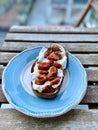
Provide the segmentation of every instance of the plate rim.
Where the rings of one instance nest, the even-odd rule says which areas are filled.
[[[84,74],[85,80],[85,89],[79,100],[73,105],[71,105],[66,111],[63,107],[64,110],[58,112],[60,113],[58,113],[53,114],[53,111],[51,115],[51,113],[47,114],[43,113],[45,114],[40,114],[36,113],[38,114],[35,113],[35,114],[29,111],[29,112],[26,111],[13,103],[10,99],[10,97],[5,90],[4,75],[6,71],[6,70],[9,66],[12,61],[16,58],[18,57],[16,56],[22,55],[20,54],[24,53],[33,49],[39,49],[37,48],[47,47],[45,46],[36,46],[38,47],[34,47],[27,49],[26,49],[21,52],[17,54],[12,58],[10,60],[3,71],[2,78],[2,90],[7,100],[15,109],[24,114],[32,117],[41,118],[45,118],[56,117],[64,114],[71,110],[80,103],[84,96],[87,90],[87,74],[85,69],[79,59],[68,51],[68,54],[72,56],[75,60],[77,60],[80,65],[81,65],[83,72],[85,75]]]

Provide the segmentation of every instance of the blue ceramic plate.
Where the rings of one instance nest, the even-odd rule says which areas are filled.
[[[5,95],[7,99],[15,108],[16,109],[25,114],[30,116],[43,118],[48,117],[53,117],[58,116],[67,112],[77,105],[82,99],[86,91],[87,87],[87,79],[85,70],[80,62],[76,57],[69,53],[68,56],[67,70],[66,73],[63,84],[62,83],[62,88],[56,98],[52,99],[46,99],[40,98],[34,95],[31,88],[31,75],[30,77],[31,66],[33,62],[33,61],[38,55],[42,47],[36,47],[38,48],[33,48],[22,52],[13,58],[8,64],[5,70],[4,70],[2,79],[3,83],[2,88]]]

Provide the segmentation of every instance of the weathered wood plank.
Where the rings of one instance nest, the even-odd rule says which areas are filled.
[[[34,33],[43,33],[41,32],[46,33],[62,33],[69,34],[67,33],[71,34],[69,33],[76,34],[74,33],[78,34],[76,33],[81,34],[85,34],[83,33],[88,34],[94,34],[98,33],[98,29],[96,28],[90,28],[92,29],[86,28],[79,28],[69,27],[71,28],[64,26],[13,26],[10,28],[10,32],[12,33],[16,33],[16,32],[20,33],[24,32],[22,33],[29,33],[27,32],[31,33],[29,32]]]
[[[88,81],[97,82],[98,82],[98,67],[89,67],[91,68],[86,68],[87,76]]]
[[[49,129],[58,130],[68,129],[73,130],[85,130],[83,129],[90,130],[97,130],[98,126],[98,110],[72,110],[69,112],[61,116],[54,118],[46,118],[40,119],[27,116],[13,109],[1,109],[0,112],[0,129],[3,130],[9,130],[7,129],[14,130],[29,130],[34,129],[39,130],[51,130]]]
[[[50,43],[45,43],[41,42],[43,43],[39,42],[4,42],[4,44],[0,47],[0,51],[18,51],[16,52],[22,51],[26,49],[27,49],[39,46],[47,46],[51,45],[51,41]],[[82,52],[87,52],[85,53],[90,52],[98,52],[98,43],[92,43],[94,44],[90,43],[60,43],[61,45],[65,47],[65,49],[71,52],[77,52],[81,53]]]
[[[19,53],[10,53],[0,52],[0,64],[7,64],[9,61],[10,60],[16,55]]]
[[[2,85],[0,83],[0,103],[5,102],[7,102],[7,100],[4,95],[2,89]]]
[[[98,86],[96,85],[97,86],[92,85],[88,85],[87,91],[82,101],[81,100],[81,104],[89,104],[94,103],[92,104],[97,103],[98,103]],[[0,103],[4,102],[7,103],[7,100],[4,95],[1,88],[2,85],[0,83]]]
[[[67,35],[69,34],[37,34],[33,33],[35,34],[27,33],[19,33],[21,34],[17,33],[8,33],[5,40],[8,41],[53,41],[57,42],[55,41],[62,42],[98,42],[98,34],[85,35],[84,33],[84,35],[78,34],[77,35],[73,34]]]
[[[4,69],[4,66],[2,65],[0,65],[0,80],[2,78],[2,74]]]
[[[94,103],[92,104],[97,103],[98,103],[98,85],[95,86],[91,85],[92,86],[89,85],[87,89],[87,91],[82,101],[80,102],[83,103],[89,104]]]
[[[7,33],[0,33],[0,48],[3,43],[6,35],[6,34]]]
[[[81,62],[83,65],[98,65],[98,54],[74,54]],[[15,55],[19,53],[13,53],[9,52],[11,53],[4,52],[0,52],[0,65],[2,63],[6,63],[7,64],[11,58],[15,56]]]
[[[81,62],[83,65],[98,65],[98,54],[74,54]]]

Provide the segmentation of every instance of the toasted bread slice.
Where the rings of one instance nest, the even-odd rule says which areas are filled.
[[[31,81],[32,89],[33,91],[36,96],[43,98],[47,98],[48,99],[56,97],[60,90],[60,87],[61,85],[56,88],[54,92],[50,93],[47,93],[39,92],[36,90],[34,90],[32,82]]]
[[[60,85],[55,88],[54,89],[53,87],[54,91],[48,92],[42,92],[44,91],[40,92],[39,91],[34,89],[32,80],[31,83],[32,89],[34,94],[39,97],[44,98],[50,99],[56,97],[59,92],[62,85],[63,79],[62,77],[62,80],[60,84],[58,84]],[[32,65],[31,69],[31,73],[35,72],[34,71],[34,68],[38,60],[36,59]],[[63,71],[64,77],[65,75],[66,69],[66,67]],[[66,56],[68,60],[68,52],[66,52]]]

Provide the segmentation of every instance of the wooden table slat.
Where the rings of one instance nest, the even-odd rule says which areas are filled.
[[[94,103],[92,104],[97,103],[98,103],[98,85],[94,86],[93,85],[89,85],[87,89],[87,91],[82,101],[80,102],[82,103],[89,104]]]
[[[47,46],[51,45],[51,42],[46,44],[47,43],[42,42],[44,43],[36,42],[4,42],[4,44],[0,47],[0,51],[14,51],[12,52],[17,51],[22,51],[26,49],[28,49],[39,46]],[[88,53],[93,52],[94,54],[94,52],[98,53],[98,43],[92,43],[94,44],[90,43],[60,43],[60,45],[64,46],[66,50],[70,51],[71,52],[76,52],[83,53],[81,52]]]
[[[0,80],[2,78],[2,74],[4,70],[4,66],[2,65],[0,65]]]
[[[12,53],[0,52],[0,64],[7,64],[12,58],[18,54],[19,53]]]
[[[0,83],[0,103],[4,103],[8,102],[6,98],[3,93],[2,89],[2,85]]]
[[[0,112],[0,129],[3,130],[9,130],[7,129],[14,130],[29,130],[33,129],[40,130],[38,129],[45,130],[51,130],[49,129],[58,130],[68,129],[73,130],[85,130],[83,129],[90,130],[97,130],[98,126],[98,111],[96,110],[73,110],[57,118],[48,118],[42,119],[30,117],[23,114],[13,109],[1,109]]]
[[[87,73],[87,80],[90,81],[94,82],[98,82],[98,67],[93,68],[95,67],[90,67],[92,68],[87,68],[85,69]]]
[[[76,28],[72,27],[68,28],[65,26],[12,26],[9,31],[12,33],[62,33],[69,34],[67,33],[72,34],[78,34],[76,33],[81,34],[97,34],[98,33],[98,29],[96,28],[89,28],[91,29],[87,28]]]
[[[89,34],[85,35],[77,34],[78,35],[73,34],[67,35],[69,34],[64,35],[66,34],[37,34],[33,33],[35,34],[27,33],[23,33],[25,34],[21,33],[20,34],[18,33],[8,33],[5,40],[8,41],[51,41],[66,42],[94,42],[98,41],[98,34],[94,34],[88,35]]]
[[[81,62],[83,65],[98,65],[98,54],[74,54]]]
[[[3,45],[4,40],[6,35],[6,33],[0,33],[0,48],[2,44]]]
[[[98,54],[74,54],[81,62],[83,65],[98,65]],[[0,65],[2,63],[6,63],[7,64],[11,58],[17,55],[19,53],[14,53],[8,52],[10,53],[4,52],[0,52]]]

